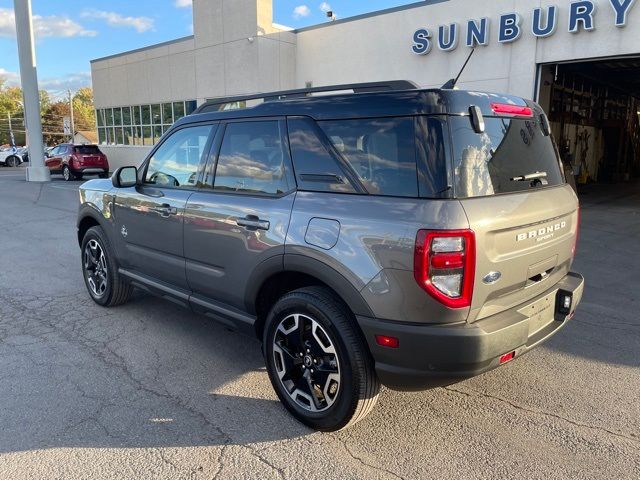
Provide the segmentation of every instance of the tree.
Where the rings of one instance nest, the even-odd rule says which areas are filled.
[[[93,101],[93,90],[87,86],[83,88],[79,89],[73,97],[74,113],[75,127],[76,131],[81,130],[86,130],[95,131],[96,129],[95,113]]]
[[[11,117],[15,140],[17,145],[26,145],[26,140],[24,122],[23,95],[20,87],[7,87],[5,78],[0,77],[0,145],[10,143],[9,114]],[[70,107],[68,101],[60,100],[53,103],[48,92],[40,90],[40,105],[43,130],[43,139],[46,144],[54,144],[67,140],[64,136],[64,117],[70,116]],[[75,130],[96,130],[95,117],[93,102],[93,92],[91,88],[85,87],[78,90],[73,97]]]

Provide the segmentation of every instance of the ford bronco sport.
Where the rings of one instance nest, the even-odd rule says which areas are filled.
[[[261,339],[269,377],[281,402],[300,421],[323,432],[341,429],[362,419],[375,405],[381,383],[394,389],[415,390],[450,384],[485,372],[519,357],[552,336],[572,318],[583,293],[583,277],[571,271],[578,236],[579,206],[573,190],[566,184],[546,115],[536,103],[512,96],[444,89],[426,91],[403,81],[308,89],[219,100],[202,105],[195,113],[176,122],[139,168],[123,166],[108,180],[93,180],[81,186],[78,232],[84,278],[92,300],[108,308],[127,302],[134,287],[162,296]]]

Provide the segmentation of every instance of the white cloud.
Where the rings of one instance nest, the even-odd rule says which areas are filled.
[[[39,81],[39,89],[49,91],[50,93],[61,92],[65,92],[69,89],[76,92],[80,88],[92,86],[91,72],[81,72],[66,75],[61,77],[49,77]]]
[[[294,8],[293,15],[294,18],[298,19],[309,16],[311,12],[308,6],[306,5],[301,5]]]
[[[46,90],[53,95],[57,95],[63,93],[66,95],[66,91],[69,89],[76,92],[79,88],[86,87],[92,87],[91,72],[80,72],[58,77],[50,77],[39,80],[39,90]],[[20,77],[18,73],[5,70],[6,69],[0,68],[0,77],[5,78],[7,86],[20,86]]]
[[[322,2],[319,7],[321,11],[325,13],[329,11],[332,11],[331,5],[327,2]]]
[[[83,36],[93,36],[97,35],[97,31],[88,30],[83,27],[68,17],[59,15],[45,16],[33,15],[33,27],[35,36],[40,38],[51,37],[65,38]],[[0,8],[0,37],[15,38],[15,19],[13,9]]]
[[[3,68],[0,68],[0,78],[2,78],[6,81],[6,85],[9,86],[16,86],[20,84],[20,78],[18,73],[16,72],[9,71]]]
[[[135,29],[139,34],[149,30],[153,29],[154,25],[154,20],[149,17],[139,16],[141,17],[125,16],[118,13],[98,10],[86,10],[81,15],[83,18],[87,18],[103,20],[110,26],[115,27],[130,27]]]
[[[192,0],[174,0],[174,6],[177,8],[188,8],[192,6]]]

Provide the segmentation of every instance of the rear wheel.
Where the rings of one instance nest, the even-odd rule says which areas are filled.
[[[336,431],[354,424],[366,416],[374,408],[380,388],[367,347],[352,319],[352,314],[340,299],[328,289],[321,287],[309,287],[292,292],[282,297],[273,307],[267,319],[263,345],[268,372],[273,386],[281,402],[298,420],[312,428],[323,431]]]
[[[82,240],[82,261],[83,275],[87,289],[92,299],[101,306],[110,307],[121,305],[129,300],[133,287],[122,278],[118,271],[118,267],[113,250],[102,228],[98,226],[89,229]]]
[[[62,170],[62,174],[65,181],[70,181],[74,179],[74,176],[70,169],[67,165],[64,165]]]

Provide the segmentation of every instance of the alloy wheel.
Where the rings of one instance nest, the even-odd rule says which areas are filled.
[[[63,176],[66,181],[69,181],[71,177],[71,173],[68,167],[65,166],[63,169]]]
[[[106,292],[108,284],[108,269],[106,257],[103,248],[97,240],[91,239],[86,245],[84,250],[83,261],[85,276],[90,289],[93,295],[98,298],[102,297]]]
[[[273,340],[273,348],[274,364],[281,384],[292,400],[300,407],[311,412],[323,412],[330,408],[336,400],[339,392],[341,381],[341,374],[338,356],[333,342],[325,329],[315,320],[307,315],[299,314],[291,314],[283,319],[277,327]]]

